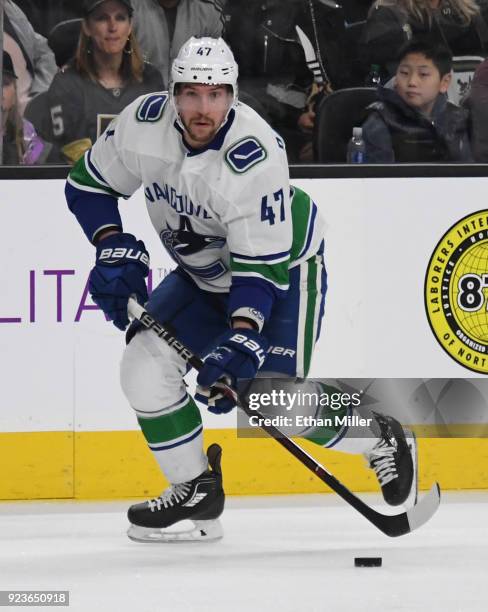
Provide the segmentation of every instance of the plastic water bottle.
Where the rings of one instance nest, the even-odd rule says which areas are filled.
[[[372,64],[369,72],[367,78],[366,76],[365,85],[368,87],[378,87],[381,83],[380,70],[380,66],[376,64]]]
[[[347,151],[347,163],[361,164],[366,162],[366,148],[365,143],[362,137],[362,127],[354,127],[352,137],[348,144]]]

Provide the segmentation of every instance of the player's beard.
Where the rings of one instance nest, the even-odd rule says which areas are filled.
[[[188,134],[193,141],[202,145],[208,144],[214,137],[218,130],[214,121],[208,117],[202,116],[191,120],[188,124],[183,124]],[[209,125],[203,126],[197,126],[196,123],[203,120]]]

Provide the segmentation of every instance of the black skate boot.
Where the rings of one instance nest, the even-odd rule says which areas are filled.
[[[380,427],[382,436],[372,450],[365,455],[370,467],[374,470],[382,489],[383,497],[388,504],[395,506],[402,504],[413,506],[417,500],[417,448],[415,435],[411,431],[404,429],[400,423],[392,417],[373,412],[375,418]]]
[[[209,468],[193,480],[183,483],[172,485],[157,498],[131,506],[128,511],[128,518],[131,524],[128,533],[128,538],[142,542],[206,541],[222,538],[223,533],[220,523],[217,519],[223,512],[225,496],[222,486],[221,458],[222,450],[218,444],[212,444],[207,451],[207,455],[209,462]],[[165,529],[187,519],[193,522],[193,528],[185,532]]]

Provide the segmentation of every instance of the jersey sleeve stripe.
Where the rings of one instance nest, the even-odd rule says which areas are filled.
[[[93,193],[99,193],[105,195],[115,195],[106,189],[93,187],[81,184],[76,181],[70,176],[67,176],[67,182],[73,187],[82,191]],[[117,194],[116,197],[122,197]]]
[[[298,255],[297,259],[301,258],[307,251],[311,243],[314,231],[315,221],[317,214],[317,208],[314,202],[311,202],[312,205],[311,210],[311,215],[309,216],[309,220],[307,230],[305,243],[302,249]]]
[[[87,171],[89,172],[93,179],[97,181],[105,187],[110,188],[110,186],[105,180],[94,164],[91,159],[91,149],[85,153],[86,167]]]
[[[68,178],[68,182],[79,190],[105,194],[113,196],[117,198],[122,197],[126,198],[127,196],[116,191],[109,187],[104,180],[102,184],[92,173],[88,171],[85,161],[86,155],[85,156],[81,157],[70,172]]]
[[[274,263],[274,264],[251,262],[242,263],[231,258],[231,270],[233,276],[240,275],[238,276],[253,275],[262,278],[279,288],[286,290],[289,284],[289,274],[288,270],[289,264],[289,256],[285,260],[280,263]]]
[[[289,259],[290,251],[285,251],[279,253],[264,255],[250,256],[241,254],[233,253],[229,253],[234,261],[240,263],[262,263],[273,264],[280,263]]]
[[[293,238],[290,256],[293,263],[297,258],[299,253],[303,250],[303,246],[306,241],[307,233],[309,225],[311,210],[311,199],[307,194],[294,186],[291,205],[293,228]]]

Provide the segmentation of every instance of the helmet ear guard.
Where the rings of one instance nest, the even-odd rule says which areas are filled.
[[[238,68],[231,50],[222,38],[201,37],[201,38],[191,37],[181,48],[172,65],[169,92],[170,100],[177,115],[179,116],[175,98],[177,93],[175,89],[178,84],[187,84],[228,85],[232,86],[233,99],[228,112],[238,103],[238,90],[237,86]]]

